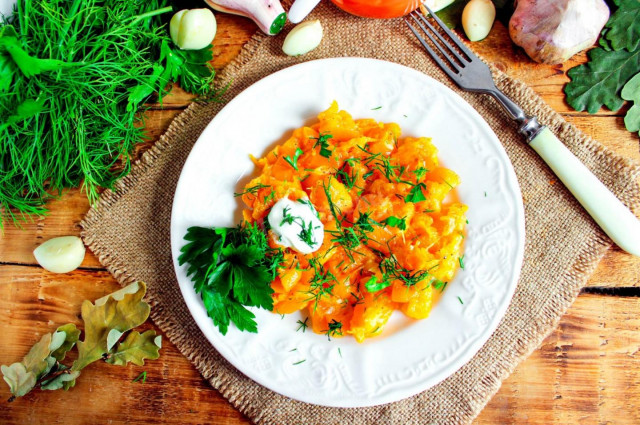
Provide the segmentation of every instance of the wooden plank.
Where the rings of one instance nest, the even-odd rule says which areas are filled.
[[[632,298],[582,295],[562,319],[558,327],[528,359],[517,368],[477,419],[476,424],[523,423],[594,424],[598,423],[635,424],[640,423],[640,385],[640,320],[637,315],[640,298]]]
[[[213,390],[186,358],[164,337],[160,360],[146,361],[144,366],[118,367],[98,361],[85,369],[72,391],[36,391],[9,404],[5,402],[10,396],[7,384],[0,382],[0,424],[76,424],[122,422],[144,425],[162,418],[163,423],[183,424],[213,422],[223,424],[245,424],[249,422],[226,401],[217,391]],[[10,364],[21,359],[42,335],[65,323],[81,324],[79,317],[81,303],[85,299],[93,300],[119,289],[118,283],[105,271],[90,271],[80,270],[60,278],[33,267],[15,266],[2,266],[0,271],[0,326],[4,331],[2,348],[0,352],[0,364]],[[148,372],[146,383],[131,382],[144,371]],[[155,328],[149,320],[141,329]]]
[[[477,420],[477,424],[516,423],[603,423],[608,419],[617,418],[616,423],[638,423],[640,416],[639,404],[640,396],[640,318],[630,312],[638,311],[640,299],[586,294],[581,296],[561,321],[559,326],[527,360],[514,372]],[[37,391],[0,408],[0,423],[97,423],[116,418],[142,424],[161,418],[164,423],[199,423],[212,422],[224,424],[244,424],[249,422],[203,380],[186,358],[165,337],[160,359],[146,362],[144,366],[117,367],[99,362],[88,367],[79,379],[77,386],[69,391]],[[0,364],[9,364],[21,359],[42,334],[68,322],[80,324],[78,317],[82,300],[98,298],[120,287],[105,271],[77,271],[62,279],[33,267],[17,266],[2,266],[0,272],[0,325],[4,331]],[[0,386],[0,400],[9,398],[8,388],[3,382]],[[145,384],[131,382],[143,371],[148,372]],[[73,415],[67,417],[65,413],[70,406],[74,406]]]

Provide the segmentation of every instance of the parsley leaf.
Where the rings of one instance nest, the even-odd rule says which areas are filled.
[[[414,185],[407,196],[405,198],[405,202],[417,203],[426,200],[423,190],[426,190],[426,185],[423,183],[419,183]]]
[[[406,225],[406,220],[403,216],[403,218],[398,218],[394,216],[389,216],[388,218],[384,220],[383,224],[390,226],[395,227],[401,230],[406,230],[407,226]]]
[[[188,242],[181,249],[181,254],[178,259],[179,265],[188,264],[187,274],[194,283],[194,288],[201,296],[208,314],[223,335],[227,333],[229,324],[233,322],[240,331],[258,332],[254,314],[244,307],[257,307],[269,310],[273,310],[273,304],[271,283],[276,275],[278,266],[282,260],[282,250],[269,247],[266,235],[257,225],[244,224],[234,228],[214,228],[192,227],[188,229],[184,239]]]
[[[320,133],[318,138],[311,138],[315,140],[314,148],[320,145],[320,155],[326,158],[331,158],[332,151],[328,149],[329,145],[327,140],[333,137],[330,133]]]
[[[372,276],[365,284],[365,288],[366,288],[368,292],[373,293],[389,287],[392,283],[391,281],[386,279],[380,282],[379,283],[376,276]]]

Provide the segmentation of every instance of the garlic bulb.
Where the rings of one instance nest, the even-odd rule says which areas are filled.
[[[74,270],[79,267],[83,260],[86,252],[85,247],[81,239],[75,236],[66,236],[62,237],[58,237],[48,240],[36,248],[33,252],[34,256],[39,264],[45,269],[51,272],[58,273],[66,273]]]
[[[563,63],[578,52],[594,44],[607,21],[610,13],[605,0],[518,0],[515,11],[510,20],[509,27],[509,33],[514,43],[522,47],[533,60],[540,63],[555,64]]]
[[[180,49],[187,50],[199,50],[208,46],[213,40],[215,36],[217,28],[217,24],[214,16],[210,9],[201,9],[181,10],[174,14],[170,22],[170,35],[172,40]]]

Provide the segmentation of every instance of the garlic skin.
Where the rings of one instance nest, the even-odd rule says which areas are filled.
[[[171,39],[181,50],[199,50],[208,46],[214,39],[217,29],[217,22],[211,10],[203,8],[201,9],[183,9],[173,15],[169,25]]]
[[[464,8],[462,16],[462,25],[466,35],[470,41],[479,41],[485,38],[492,29],[496,14],[495,6],[491,0],[471,0]]]
[[[302,23],[293,28],[285,38],[282,49],[284,53],[290,56],[298,56],[309,52],[319,46],[323,36],[323,29],[319,19]]]
[[[49,271],[55,273],[67,273],[76,269],[82,262],[84,258],[86,250],[82,241],[79,237],[73,236],[64,236],[50,239],[39,246],[32,253],[40,266]]]
[[[594,44],[609,18],[610,12],[605,0],[517,0],[516,9],[509,22],[509,33],[514,43],[522,47],[530,58],[539,63],[556,64],[563,63],[577,53]]]

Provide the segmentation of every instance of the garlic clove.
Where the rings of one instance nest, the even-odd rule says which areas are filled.
[[[492,0],[471,0],[464,8],[462,16],[462,25],[466,35],[470,41],[479,41],[483,39],[489,34],[496,16],[496,10]]]
[[[216,34],[217,26],[215,17],[209,9],[202,8],[202,9],[181,10],[174,14],[170,22],[169,29],[170,35],[174,43],[182,50],[199,50],[208,46],[213,40]]]
[[[318,47],[323,37],[323,29],[319,19],[302,23],[293,28],[285,38],[282,49],[284,53],[290,56],[297,56],[305,54]]]
[[[86,250],[82,241],[79,237],[73,236],[65,236],[63,237],[58,237],[48,240],[36,248],[33,252],[35,258],[40,266],[51,272],[58,273],[66,273],[75,270],[82,262],[84,258]]]

